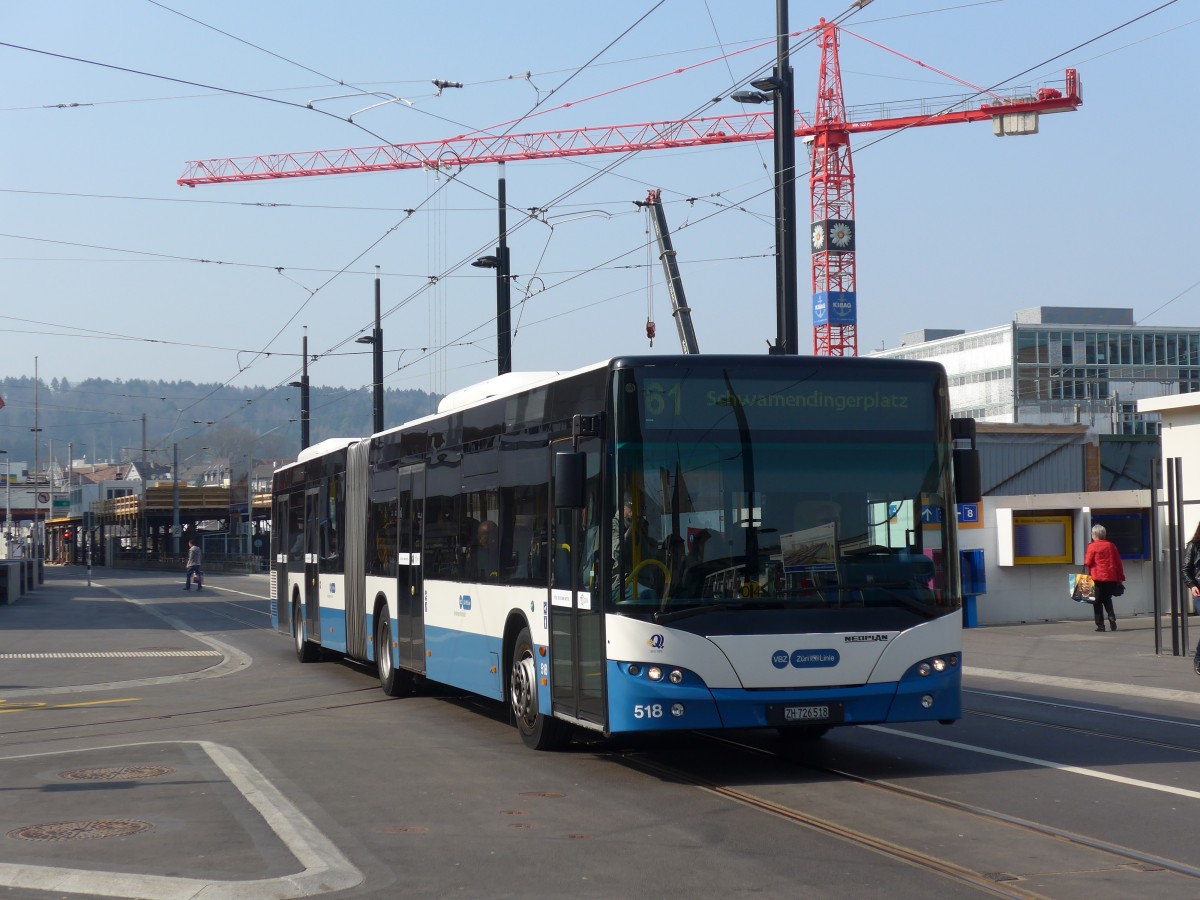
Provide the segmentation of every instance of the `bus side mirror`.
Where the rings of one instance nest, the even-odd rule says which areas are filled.
[[[957,503],[979,503],[982,499],[982,483],[980,458],[976,442],[976,421],[972,418],[951,418],[951,427],[953,477]]]
[[[957,448],[953,450],[953,469],[956,499],[957,503],[979,503],[982,498],[981,469],[979,451],[975,449]]]
[[[582,452],[556,452],[554,463],[554,503],[556,508],[571,508],[578,509],[585,507],[585,490],[586,454]]]

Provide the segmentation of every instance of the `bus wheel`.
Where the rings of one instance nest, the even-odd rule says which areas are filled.
[[[511,712],[524,743],[534,750],[555,750],[565,745],[570,735],[569,726],[564,722],[542,715],[538,709],[538,689],[537,666],[532,640],[528,628],[522,628],[514,647],[512,667],[509,679],[509,699]]]
[[[381,608],[375,619],[375,652],[379,682],[384,693],[390,696],[400,696],[411,693],[413,682],[411,674],[396,667],[393,660],[392,647],[391,622],[386,608]]]
[[[319,657],[319,648],[313,643],[307,640],[306,625],[299,600],[293,600],[292,615],[292,632],[297,658],[301,663],[310,663],[316,661]]]

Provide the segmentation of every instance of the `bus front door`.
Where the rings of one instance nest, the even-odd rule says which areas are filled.
[[[399,667],[418,673],[425,673],[424,601],[421,558],[425,473],[423,464],[399,468],[397,516],[398,545],[397,586],[397,616]]]
[[[600,442],[595,439],[583,439],[578,448],[586,454],[587,504],[585,509],[556,508],[552,544],[550,640],[552,708],[556,715],[601,730],[607,727],[604,676],[605,669],[604,608],[596,578],[600,529],[599,512],[599,488]],[[571,442],[566,441],[550,445],[550,453],[571,451]]]
[[[289,499],[287,495],[281,495],[274,498],[274,513],[271,537],[272,557],[271,575],[273,586],[271,603],[273,615],[278,629],[281,633],[290,634],[291,626],[291,615],[290,598],[288,592],[288,560],[286,551],[290,544],[288,529],[288,511]]]

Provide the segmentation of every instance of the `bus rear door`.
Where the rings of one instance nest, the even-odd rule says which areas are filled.
[[[303,597],[307,634],[319,642],[321,635],[319,581],[317,542],[319,531],[319,510],[320,490],[319,486],[311,486],[306,489],[304,496],[303,559]]]
[[[424,464],[399,468],[397,523],[398,536],[397,595],[398,664],[401,668],[418,673],[425,673],[424,601],[421,556],[425,479]]]

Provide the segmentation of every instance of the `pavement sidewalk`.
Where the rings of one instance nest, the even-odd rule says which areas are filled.
[[[1200,618],[1190,617],[1187,646],[1180,641],[1181,656],[1174,656],[1170,617],[1161,618],[1161,653],[1156,653],[1153,616],[1118,617],[1118,631],[1097,632],[1092,621],[1064,621],[975,628],[964,630],[964,675],[968,683],[985,684],[994,690],[1000,683],[1037,685],[1115,695],[1138,696],[1200,705],[1200,680],[1193,669],[1193,652],[1200,633]]]

